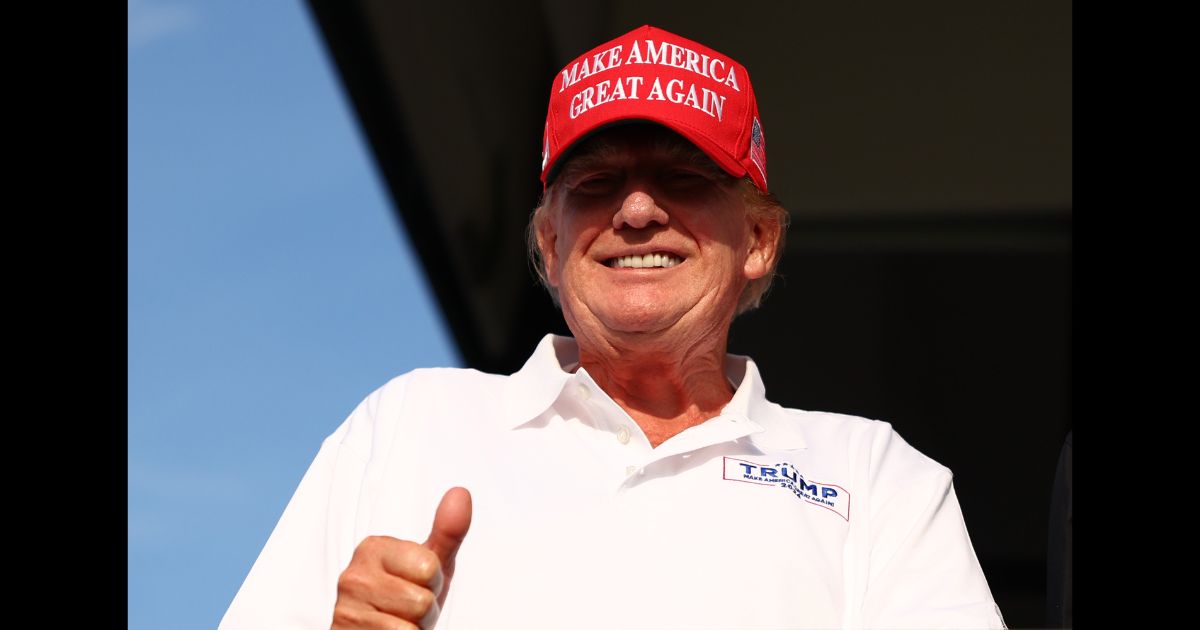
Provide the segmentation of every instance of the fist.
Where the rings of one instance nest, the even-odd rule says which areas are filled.
[[[466,489],[457,487],[447,491],[437,509],[428,539],[421,543],[384,536],[369,536],[358,545],[348,566],[338,578],[338,595],[333,617],[332,629],[364,628],[395,629],[400,628],[429,630],[433,628],[446,597],[454,571],[455,556],[470,526],[472,507],[470,494]]]

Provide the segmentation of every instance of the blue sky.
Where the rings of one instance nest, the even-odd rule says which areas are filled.
[[[215,628],[319,446],[363,397],[392,377],[419,366],[456,366],[462,364],[376,169],[313,20],[299,0],[266,2],[130,0],[128,56],[128,336],[128,585],[129,629]]]

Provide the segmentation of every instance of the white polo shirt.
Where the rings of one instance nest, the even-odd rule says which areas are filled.
[[[768,401],[756,366],[750,359],[729,354],[725,369],[737,392],[721,414],[652,448],[637,424],[579,367],[574,339],[547,335],[521,370],[508,377],[461,369],[420,369],[394,379],[367,397],[323,445],[221,623],[221,628],[329,628],[338,582],[358,543],[369,534],[424,541],[443,492],[457,484],[472,491],[473,523],[457,557],[456,574],[436,628],[610,629],[1003,628],[1003,623],[971,545],[948,470],[906,444],[887,423],[844,415],[787,409]]]

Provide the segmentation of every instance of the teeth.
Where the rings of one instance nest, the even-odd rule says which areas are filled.
[[[612,259],[608,265],[617,268],[669,268],[681,263],[681,259],[670,254],[656,253],[641,255],[624,256]]]

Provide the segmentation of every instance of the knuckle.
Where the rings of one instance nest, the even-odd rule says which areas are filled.
[[[339,604],[335,607],[332,620],[334,627],[345,626],[352,627],[360,625],[365,621],[362,611]]]
[[[413,594],[413,603],[417,614],[423,616],[430,610],[435,600],[433,594],[430,590],[423,588],[417,588]]]
[[[398,549],[402,549],[406,541],[402,541],[386,536],[373,535],[365,537],[356,547],[351,560],[351,566],[358,565],[375,565],[384,557],[396,553]]]
[[[365,572],[351,567],[344,571],[338,578],[338,590],[349,595],[360,595],[366,592],[369,588],[369,579]]]
[[[365,562],[372,554],[375,544],[370,537],[368,537],[359,542],[355,548],[351,558],[351,567],[355,563]]]
[[[433,578],[439,568],[440,562],[436,554],[432,551],[423,547],[418,547],[414,552],[412,559],[412,567],[416,577],[422,581],[427,582]]]
[[[359,545],[357,549],[369,554],[380,552],[388,546],[389,539],[387,537],[375,535],[365,537]]]

